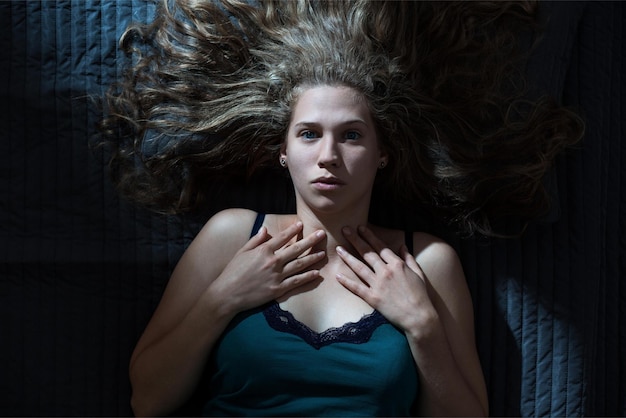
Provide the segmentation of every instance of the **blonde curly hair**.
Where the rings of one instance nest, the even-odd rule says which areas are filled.
[[[113,146],[113,176],[123,194],[153,208],[169,212],[187,211],[202,202],[203,182],[221,173],[250,173],[276,164],[294,104],[303,88],[324,85],[348,86],[360,92],[367,100],[376,123],[381,147],[390,157],[380,185],[394,191],[399,199],[432,207],[471,232],[492,233],[491,218],[514,214],[529,220],[545,212],[550,202],[541,182],[558,152],[580,139],[583,128],[578,116],[547,98],[525,100],[519,39],[536,31],[533,2],[464,2],[322,1],[262,0],[255,3],[244,1],[163,0],[154,22],[130,26],[119,41],[122,49],[132,57],[132,64],[106,97],[106,116],[102,121],[103,141]]]

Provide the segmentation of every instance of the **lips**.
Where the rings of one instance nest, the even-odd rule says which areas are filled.
[[[336,184],[341,185],[345,183],[339,179],[339,178],[331,176],[327,176],[329,177],[319,177],[312,182],[316,183],[333,184]]]
[[[338,188],[345,184],[343,181],[336,177],[332,176],[323,176],[325,177],[320,177],[312,181],[313,185],[317,188],[323,190],[330,190]]]

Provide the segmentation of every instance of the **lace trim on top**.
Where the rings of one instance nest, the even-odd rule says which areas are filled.
[[[299,321],[288,311],[283,310],[276,301],[275,301],[262,311],[269,325],[277,331],[290,333],[300,337],[311,346],[317,349],[330,344],[342,342],[347,343],[360,344],[368,342],[376,328],[383,324],[388,322],[385,317],[376,310],[370,314],[363,316],[358,322],[349,322],[339,327],[334,327],[319,333],[313,330],[306,325]]]

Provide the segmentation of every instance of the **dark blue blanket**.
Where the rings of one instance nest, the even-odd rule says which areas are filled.
[[[123,59],[115,43],[130,20],[146,21],[155,9],[142,0],[96,1],[26,1],[0,2],[0,189],[0,387],[0,415],[45,416],[107,416],[130,415],[128,365],[133,346],[152,313],[172,269],[205,218],[164,217],[148,213],[118,199],[107,177],[104,151],[88,149],[98,114],[88,97],[100,95],[116,75]],[[548,20],[544,41],[534,55],[528,71],[537,86],[580,111],[588,126],[581,146],[559,158],[552,177],[555,209],[550,218],[533,224],[520,240],[461,239],[446,235],[461,256],[475,303],[478,347],[489,390],[492,415],[533,416],[626,415],[626,233],[626,113],[624,25],[626,21],[625,2],[558,2],[542,4]],[[289,198],[264,183],[216,192],[213,211],[231,205],[269,211],[287,210]],[[378,210],[374,216],[410,226],[414,219],[406,210],[400,214]]]

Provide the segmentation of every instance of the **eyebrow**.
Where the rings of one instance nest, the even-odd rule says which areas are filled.
[[[321,123],[317,122],[301,121],[296,123],[292,126],[297,127],[315,127],[320,125]],[[348,120],[340,123],[339,126],[348,125],[361,124],[367,126],[369,126],[364,120],[360,119],[351,119],[353,120]]]

